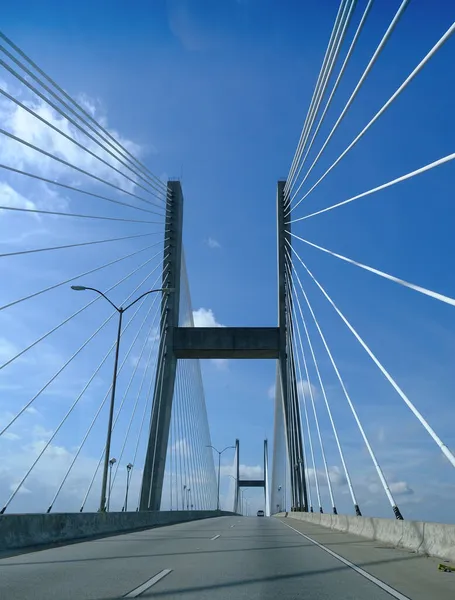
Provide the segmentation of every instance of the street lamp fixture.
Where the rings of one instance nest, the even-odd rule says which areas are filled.
[[[210,445],[205,446],[211,448],[214,450],[218,453],[218,481],[217,502],[217,511],[221,510],[220,509],[220,468],[221,454],[225,452],[226,450],[230,449],[234,449],[237,447],[235,446],[229,446],[225,447],[222,451],[217,450],[214,446]]]
[[[101,494],[99,512],[106,512],[106,493],[109,465],[109,459],[111,443],[112,429],[115,398],[117,375],[119,352],[123,313],[144,297],[149,294],[157,292],[170,293],[176,290],[173,288],[162,288],[149,290],[138,297],[125,307],[118,307],[102,292],[96,288],[79,285],[72,285],[71,289],[75,291],[85,291],[90,290],[102,296],[119,314],[118,329],[116,342],[113,377],[111,391],[111,395],[105,451]]]

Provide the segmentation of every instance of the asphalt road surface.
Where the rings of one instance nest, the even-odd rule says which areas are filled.
[[[427,558],[292,519],[222,517],[41,550],[0,558],[0,599],[5,600],[103,600],[135,597],[192,600],[225,600],[229,599],[262,600],[389,600],[393,598],[419,600],[453,600],[455,596],[455,575],[436,570],[439,560]]]

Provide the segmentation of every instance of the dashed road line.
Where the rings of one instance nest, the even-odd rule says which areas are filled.
[[[154,585],[170,573],[171,573],[172,569],[164,569],[147,581],[122,597],[127,598],[135,598]]]
[[[211,538],[211,541],[213,541],[220,537],[220,534],[217,535]]]

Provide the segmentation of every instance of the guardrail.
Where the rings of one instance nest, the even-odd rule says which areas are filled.
[[[455,561],[455,525],[449,525],[431,522],[425,522],[378,518],[312,513],[289,512],[273,515],[306,521],[332,529],[349,533],[385,543],[395,547],[407,549],[417,553],[443,558],[447,560]]]
[[[0,551],[73,541],[129,532],[160,526],[221,516],[231,516],[235,513],[223,511],[156,511],[153,512],[69,513],[33,514],[8,514],[0,517]]]

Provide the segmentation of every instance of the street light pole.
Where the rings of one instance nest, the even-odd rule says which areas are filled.
[[[131,472],[133,465],[129,462],[126,466],[127,471],[126,490],[125,496],[124,511],[127,512],[128,499],[129,487]]]
[[[234,448],[235,450],[235,446],[229,446],[225,447],[222,451],[218,451],[215,447],[211,445],[207,445],[206,447],[210,447],[218,453],[218,482],[217,489],[218,487],[217,494],[217,511],[221,510],[220,509],[220,468],[221,454],[225,452],[228,449]]]
[[[108,475],[111,440],[116,387],[119,352],[121,333],[123,313],[145,296],[155,292],[163,292],[168,293],[173,291],[173,288],[162,288],[150,290],[141,295],[125,307],[118,307],[102,292],[95,288],[76,285],[70,287],[75,291],[84,291],[88,290],[96,292],[108,301],[119,314],[118,329],[116,343],[114,367],[111,392],[111,396],[107,431],[102,483],[99,512],[106,512],[106,492]]]
[[[109,486],[107,502],[107,512],[109,512],[110,508],[111,485],[112,475],[112,469],[113,465],[117,462],[115,458],[111,458],[108,462],[109,466]]]

